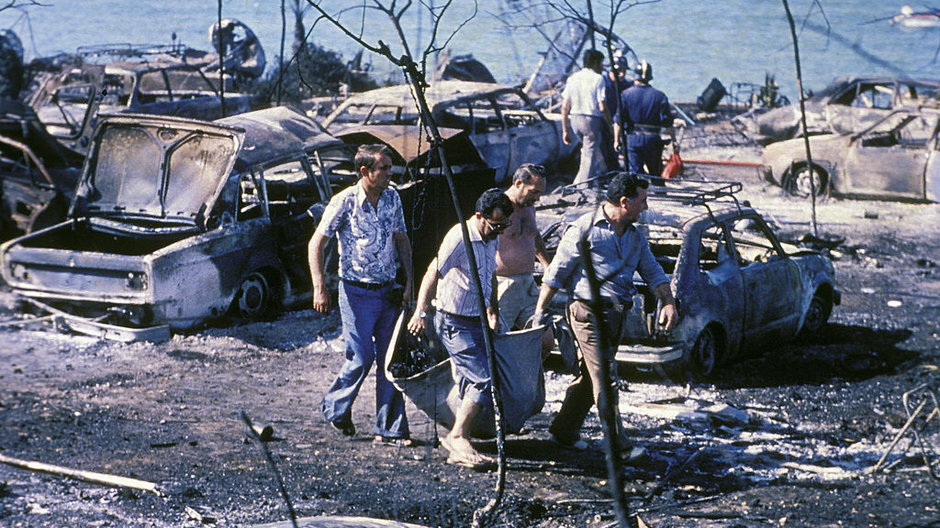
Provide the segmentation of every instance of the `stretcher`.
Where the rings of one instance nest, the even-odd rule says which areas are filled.
[[[453,427],[456,412],[460,404],[459,391],[451,361],[430,324],[427,330],[428,336],[417,339],[410,335],[406,327],[407,322],[404,311],[398,319],[386,357],[386,370],[390,380],[404,395],[406,399],[436,423],[448,429]],[[541,411],[545,401],[544,375],[541,352],[541,342],[546,326],[538,326],[527,329],[494,335],[496,382],[502,402],[504,431],[508,433],[518,432],[528,418]],[[425,353],[429,357],[444,358],[432,366],[410,376],[394,377],[389,366],[404,360],[408,350],[416,346],[426,347]],[[471,427],[471,436],[481,439],[493,438],[496,433],[492,405],[476,417]]]

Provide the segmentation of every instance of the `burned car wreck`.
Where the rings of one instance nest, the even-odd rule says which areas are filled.
[[[32,110],[21,102],[10,99],[0,99],[0,241],[60,222],[65,219],[71,197],[79,177],[82,160],[81,156],[65,148],[46,130]]]
[[[808,135],[835,133],[849,134],[863,130],[898,108],[914,108],[922,106],[940,107],[940,80],[930,79],[903,79],[887,77],[842,77],[834,79],[826,88],[805,99],[805,105]],[[757,143],[764,145],[801,136],[799,105],[790,105],[771,110],[756,117],[753,136]]]
[[[0,249],[2,276],[19,296],[39,301],[63,311],[136,328],[164,325],[175,330],[191,328],[232,313],[243,318],[262,318],[310,297],[310,282],[306,246],[324,206],[331,196],[330,175],[333,171],[352,171],[352,158],[346,147],[309,118],[283,106],[208,122],[149,115],[115,115],[103,117],[96,129],[68,221],[7,242]]]
[[[780,186],[793,195],[808,197],[813,190],[819,195],[829,194],[833,196],[918,201],[940,201],[940,109],[923,108],[918,110],[896,110],[869,127],[857,133],[840,135],[832,134],[809,137],[813,164],[807,160],[803,139],[797,139],[776,143],[765,148],[763,154],[762,174],[766,180]]]
[[[143,113],[209,120],[263,108],[264,102],[260,96],[240,93],[250,81],[260,76],[265,66],[264,52],[252,31],[238,20],[224,19],[222,23],[221,36],[227,43],[226,52],[220,61],[226,66],[220,79],[218,50],[211,52],[194,49],[177,43],[172,45],[147,45],[113,44],[81,47],[74,53],[34,60],[30,67],[36,74],[22,97],[35,111],[47,129],[67,147],[81,154],[86,153],[98,113]],[[217,47],[220,31],[218,23],[209,27],[213,45]]]
[[[526,162],[554,166],[571,156],[576,145],[566,145],[562,142],[560,120],[550,119],[519,89],[497,84],[462,81],[442,81],[429,85],[425,94],[432,115],[444,141],[442,145],[449,164],[455,173],[467,174],[473,171],[480,171],[497,184],[505,183],[519,164]],[[410,85],[399,85],[356,94],[346,100],[324,120],[324,126],[337,137],[351,144],[385,143],[393,150],[398,182],[421,179],[426,169],[439,168],[440,163],[424,130]]]
[[[648,188],[651,207],[639,228],[645,232],[653,253],[669,277],[680,315],[679,324],[667,333],[656,327],[658,308],[655,295],[637,274],[634,279],[637,290],[632,307],[624,319],[623,338],[616,355],[617,361],[641,369],[671,369],[709,376],[722,364],[764,347],[790,340],[802,332],[814,332],[823,327],[842,296],[836,287],[832,263],[819,252],[782,243],[760,214],[737,200],[734,193],[741,190],[740,182],[663,181]],[[548,196],[540,207],[539,222],[548,247],[553,248],[575,210],[585,211],[564,199],[562,219]]]

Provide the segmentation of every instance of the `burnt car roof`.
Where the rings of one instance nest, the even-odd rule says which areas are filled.
[[[759,215],[748,203],[739,201],[735,195],[742,190],[742,183],[731,181],[677,180],[663,180],[657,184],[651,184],[648,189],[647,199],[657,204],[645,212],[641,223],[654,226],[672,227],[681,230],[703,218],[712,217],[720,220],[729,217]],[[574,193],[563,191],[544,195],[536,210],[560,210],[569,222],[586,212],[589,207],[595,207],[603,201],[604,197],[593,190],[575,191],[582,193],[575,204],[563,198]]]
[[[431,109],[441,104],[450,103],[466,98],[471,98],[492,93],[522,92],[512,86],[490,83],[450,80],[434,82],[426,88],[425,97]],[[380,88],[353,95],[345,101],[323,121],[327,126],[348,107],[355,104],[374,104],[378,105],[414,107],[416,103],[411,91],[411,86],[406,84]]]
[[[432,105],[459,100],[468,97],[474,97],[484,94],[496,92],[516,91],[516,88],[506,85],[478,82],[449,80],[432,83],[425,89],[425,96],[429,104]],[[376,89],[351,96],[347,101],[358,102],[365,100],[381,104],[399,104],[403,102],[414,105],[414,99],[411,92],[411,85],[404,84]]]
[[[842,76],[835,78],[825,87],[814,94],[813,99],[819,98],[837,91],[850,84],[865,83],[888,83],[903,82],[940,87],[940,79],[924,78],[915,78],[884,76]]]
[[[236,163],[236,169],[271,159],[271,152],[282,151],[292,152],[299,150],[307,151],[316,148],[320,148],[334,144],[343,145],[342,141],[330,135],[320,124],[301,113],[288,107],[275,107],[218,119],[213,123],[229,126],[246,132],[245,139]]]

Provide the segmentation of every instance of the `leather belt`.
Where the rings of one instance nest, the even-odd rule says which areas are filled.
[[[361,282],[348,279],[340,279],[345,283],[356,287],[368,290],[378,290],[390,285],[393,281],[387,281],[383,283],[373,283]]]
[[[468,322],[475,321],[479,321],[479,316],[468,316],[456,314],[448,312],[441,310],[440,312],[444,315],[460,320]]]
[[[607,298],[602,298],[600,302],[601,309],[605,311],[609,311],[613,310],[625,312],[632,308],[632,300],[622,304],[618,302],[615,302]],[[587,307],[590,308],[591,304],[590,302],[582,299],[575,299],[575,301],[582,303]]]
[[[638,124],[634,124],[632,129],[628,132],[630,133],[652,135],[659,135],[663,133],[665,127],[650,125]]]

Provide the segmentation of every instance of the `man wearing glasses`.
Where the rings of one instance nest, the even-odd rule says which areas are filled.
[[[513,204],[501,189],[491,189],[484,192],[476,203],[475,214],[466,222],[486,307],[486,314],[480,313],[479,298],[471,276],[470,260],[465,248],[460,224],[455,225],[444,237],[436,257],[431,263],[422,280],[417,298],[416,309],[408,324],[409,331],[418,336],[425,330],[426,311],[434,298],[436,331],[454,364],[461,402],[456,414],[453,429],[440,441],[449,453],[447,463],[478,469],[494,464],[493,459],[476,451],[469,441],[471,424],[477,415],[492,403],[491,382],[480,316],[486,315],[489,327],[495,329],[498,323],[497,285],[495,272],[499,233],[512,225],[509,217],[513,211]]]
[[[662,303],[657,323],[667,332],[676,325],[678,316],[668,277],[651,252],[648,241],[635,225],[640,215],[647,207],[647,189],[650,183],[632,173],[621,172],[615,175],[608,187],[605,201],[593,211],[582,216],[570,225],[559,244],[557,252],[544,276],[534,318],[540,321],[556,291],[563,289],[569,292],[568,319],[579,349],[579,373],[568,387],[561,409],[549,428],[553,440],[564,447],[579,450],[587,449],[589,444],[580,438],[580,430],[591,407],[598,404],[601,385],[601,363],[606,362],[610,365],[611,379],[607,381],[616,387],[616,366],[615,355],[620,341],[624,315],[631,306],[634,293],[633,276],[637,271]],[[591,260],[600,281],[602,314],[609,330],[609,349],[602,350],[598,348],[597,324],[589,302],[591,298],[589,283],[583,267],[579,244],[585,238],[589,244]],[[618,420],[618,434],[623,434],[617,402],[615,398],[611,405]]]

